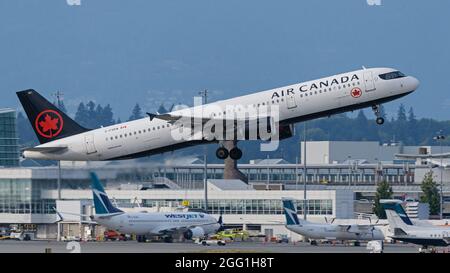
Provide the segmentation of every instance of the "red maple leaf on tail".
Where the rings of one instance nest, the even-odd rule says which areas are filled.
[[[58,125],[59,119],[57,118],[53,118],[47,114],[46,114],[44,118],[44,121],[40,121],[39,124],[40,128],[41,127],[43,132],[46,132],[50,130],[50,136],[51,134],[52,136],[52,132],[51,130],[57,130],[58,128],[57,123]]]

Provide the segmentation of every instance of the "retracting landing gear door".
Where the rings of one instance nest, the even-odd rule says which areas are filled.
[[[365,92],[366,90],[366,92],[373,91],[377,88],[375,88],[375,84],[373,78],[373,72],[369,71],[368,71],[364,72]]]
[[[91,135],[86,135],[85,138],[86,151],[88,155],[89,154],[96,153],[97,151],[94,144],[94,135],[90,134]]]

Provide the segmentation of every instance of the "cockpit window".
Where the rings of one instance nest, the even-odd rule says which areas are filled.
[[[407,76],[402,73],[403,72],[397,71],[393,71],[395,72],[384,73],[386,74],[380,74],[379,77],[384,80],[389,80],[399,78],[405,77]]]

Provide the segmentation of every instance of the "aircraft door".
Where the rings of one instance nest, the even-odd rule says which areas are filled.
[[[297,106],[294,94],[291,94],[286,97],[286,104],[288,109],[293,109],[297,107]]]
[[[97,152],[97,151],[94,144],[94,135],[90,134],[91,135],[86,135],[85,138],[86,153],[89,154],[91,154]]]
[[[367,92],[375,90],[375,84],[373,78],[373,73],[371,71],[367,71],[365,72],[364,73],[365,91]]]

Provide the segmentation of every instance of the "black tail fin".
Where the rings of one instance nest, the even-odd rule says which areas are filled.
[[[32,89],[17,92],[17,95],[38,138],[41,144],[55,140],[84,132],[89,130],[78,124],[63,112],[44,98],[39,93]]]

